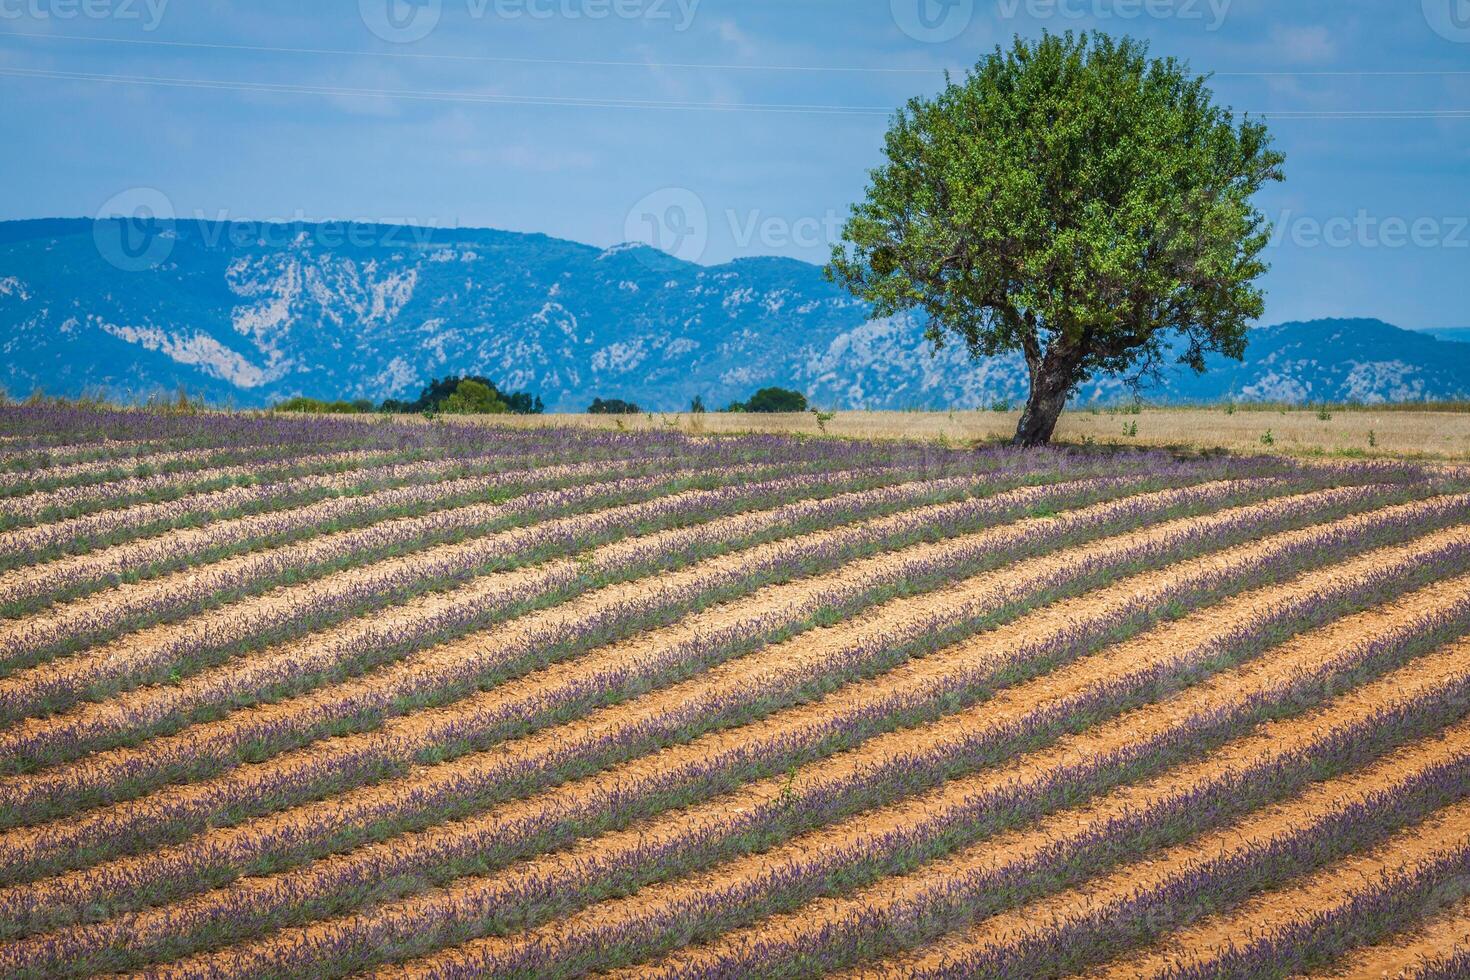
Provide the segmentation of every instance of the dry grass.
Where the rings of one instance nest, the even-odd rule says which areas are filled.
[[[1058,441],[1072,444],[1129,445],[1311,456],[1320,455],[1470,460],[1470,413],[1408,410],[1400,408],[1333,410],[1302,409],[1142,408],[1135,414],[1128,410],[1067,411],[1056,429]],[[672,428],[688,433],[726,434],[756,432],[837,436],[848,438],[907,438],[959,442],[1007,440],[1015,430],[1018,412],[970,411],[944,412],[843,411],[821,424],[814,414],[649,413],[629,416],[575,415],[459,418],[454,423],[526,426],[570,424],[633,430]]]

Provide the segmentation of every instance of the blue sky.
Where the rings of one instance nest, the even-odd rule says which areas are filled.
[[[1095,27],[1148,38],[1157,54],[1179,55],[1200,72],[1214,71],[1219,99],[1237,109],[1267,113],[1287,161],[1287,182],[1262,196],[1261,205],[1280,227],[1270,255],[1266,320],[1371,315],[1414,328],[1470,324],[1470,0],[559,0],[0,0],[0,127],[11,149],[0,156],[0,218],[97,214],[137,199],[140,187],[184,217],[284,220],[334,218],[507,228],[605,245],[640,237],[707,264],[760,253],[819,261],[878,157],[888,111],[1017,34]]]

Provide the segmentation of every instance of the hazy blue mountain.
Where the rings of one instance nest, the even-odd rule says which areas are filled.
[[[542,236],[478,229],[424,229],[398,226],[53,220],[0,222],[0,383],[14,396],[36,390],[73,395],[98,388],[119,399],[183,387],[217,401],[258,407],[295,394],[332,398],[412,396],[430,377],[462,372],[490,375],[504,387],[538,392],[551,410],[583,410],[594,396],[628,398],[650,409],[681,410],[695,394],[717,407],[770,383],[800,388],[818,405],[844,407],[971,407],[1024,396],[1024,371],[1016,356],[971,362],[961,348],[930,352],[920,324],[907,317],[877,319],[809,264],[778,258],[751,258],[706,268],[636,244],[602,249]],[[1470,397],[1470,347],[1368,319],[1285,324],[1253,330],[1246,362],[1215,361],[1205,378],[1175,371],[1147,397],[1163,400],[1261,399],[1364,400]],[[1103,378],[1078,393],[1083,402],[1126,395],[1119,380]]]
[[[1419,331],[1441,340],[1466,343],[1470,343],[1470,327],[1454,327],[1452,328],[1430,328]]]

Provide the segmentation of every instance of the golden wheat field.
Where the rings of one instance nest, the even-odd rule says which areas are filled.
[[[1221,449],[1247,454],[1373,458],[1470,459],[1470,413],[1463,404],[1303,407],[1241,404],[1195,407],[1135,405],[1070,409],[1062,413],[1056,432],[1057,441],[1067,445],[1204,451]],[[1008,441],[1016,429],[1019,410],[845,411],[773,414],[667,412],[626,415],[485,416],[449,418],[453,423],[523,428],[574,425],[625,431],[676,431],[691,435],[760,433],[874,439],[946,440],[953,444]]]
[[[0,411],[0,976],[299,977],[1112,977],[1463,976],[1470,972],[1470,474],[1398,460],[1172,453],[1135,446],[1024,451],[959,441],[694,433],[679,425],[464,425],[30,405]]]

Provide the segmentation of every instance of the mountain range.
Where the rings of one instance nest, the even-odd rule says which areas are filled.
[[[907,316],[874,318],[866,306],[827,281],[819,267],[785,258],[757,257],[703,267],[635,243],[604,249],[543,236],[484,229],[441,229],[388,225],[136,220],[47,219],[0,222],[0,383],[11,395],[103,393],[124,400],[182,387],[213,402],[253,408],[296,395],[333,399],[412,397],[432,376],[487,374],[504,389],[537,392],[551,411],[583,411],[594,396],[625,398],[652,410],[682,410],[696,394],[714,408],[767,385],[797,388],[818,406],[846,408],[976,407],[1025,397],[1025,371],[1017,355],[971,361],[961,345],[931,352],[919,321]],[[1290,323],[1252,329],[1244,363],[1212,357],[1203,377],[1180,368],[1143,394],[1151,400],[1387,401],[1470,398],[1470,331],[1413,332],[1363,318]],[[1104,376],[1078,391],[1079,402],[1112,401],[1129,396],[1122,380]]]

